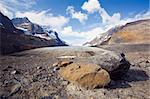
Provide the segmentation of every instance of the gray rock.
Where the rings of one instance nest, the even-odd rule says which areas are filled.
[[[10,96],[11,96],[19,91],[21,87],[21,85],[18,81],[18,83],[14,84],[11,89]]]

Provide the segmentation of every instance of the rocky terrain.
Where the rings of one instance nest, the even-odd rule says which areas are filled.
[[[49,39],[41,38],[42,37],[37,37],[32,35],[28,35],[24,34],[24,31],[16,28],[8,17],[3,15],[4,14],[0,13],[0,20],[1,18],[0,23],[0,49],[1,49],[0,53],[3,54],[8,54],[14,52],[30,49],[49,46],[64,46],[66,45],[64,41],[63,43],[59,38],[56,32],[56,35],[57,37],[53,39],[54,38]]]
[[[127,52],[126,58],[130,61],[131,65],[129,70],[126,75],[122,75],[121,79],[116,80],[111,77],[111,80],[107,86],[103,87],[98,87],[90,89],[86,89],[86,87],[81,87],[77,84],[71,82],[78,81],[81,85],[83,81],[85,85],[91,86],[92,84],[81,78],[88,78],[88,76],[84,76],[80,78],[79,74],[83,75],[87,72],[82,72],[82,69],[86,70],[89,75],[94,75],[89,73],[96,70],[97,73],[103,69],[95,69],[98,68],[94,65],[91,68],[90,64],[96,64],[101,67],[106,64],[110,66],[112,65],[106,63],[113,63],[112,59],[113,60],[120,59],[118,55],[113,52],[105,50],[99,48],[83,47],[56,47],[48,48],[41,48],[22,52],[0,57],[1,61],[0,72],[0,79],[1,77],[0,84],[0,94],[1,98],[15,98],[13,99],[20,98],[27,98],[58,99],[64,99],[68,98],[75,99],[105,99],[149,99],[149,89],[150,87],[149,80],[150,72],[149,74],[150,64],[148,58],[148,53],[145,47],[144,52],[135,50],[133,55],[133,51],[129,50]],[[108,76],[101,76],[103,79],[99,78],[101,82],[95,84],[101,84],[103,81],[107,83],[108,80],[104,79]],[[89,64],[89,67],[84,69],[85,64]],[[105,56],[107,58],[102,60],[101,58]],[[107,47],[102,47],[105,49],[111,49]],[[107,75],[107,73],[102,73],[102,75]],[[95,77],[94,85],[97,81]],[[109,68],[105,68],[105,70],[109,70]],[[72,77],[77,74],[78,76]],[[116,48],[119,50],[115,50],[118,51],[121,49]],[[90,78],[95,76],[89,76]],[[77,80],[78,77],[81,80]],[[113,58],[108,59],[112,56]],[[74,72],[71,73],[72,69]],[[59,63],[62,61],[64,63]],[[122,72],[126,69],[123,69]],[[102,66],[102,62],[104,62]],[[117,77],[117,75],[114,76]],[[118,62],[120,61],[115,61]],[[123,65],[126,66],[128,65]]]

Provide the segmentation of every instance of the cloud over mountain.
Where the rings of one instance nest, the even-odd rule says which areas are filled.
[[[66,10],[68,14],[69,13],[73,19],[75,19],[79,20],[83,25],[84,21],[86,21],[88,18],[87,14],[83,13],[80,11],[79,12],[75,11],[74,7],[72,6],[68,6]]]
[[[16,12],[16,17],[28,17],[31,21],[40,25],[51,26],[53,28],[60,28],[66,24],[68,23],[69,19],[65,17],[60,15],[58,16],[56,16],[49,12],[49,10],[46,10],[42,11],[36,11],[22,12]]]

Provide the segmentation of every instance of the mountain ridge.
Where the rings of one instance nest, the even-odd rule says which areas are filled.
[[[121,43],[140,43],[149,42],[149,40],[148,36],[150,36],[148,33],[149,31],[150,33],[150,29],[148,29],[149,27],[150,19],[146,19],[144,20],[140,20],[127,23],[124,25],[117,27],[112,28],[107,31],[108,32],[103,33],[101,37],[96,37],[91,41],[85,43],[84,45],[87,46],[97,46],[110,44]],[[142,36],[143,40],[139,38],[141,37],[139,36]],[[139,32],[135,30],[137,30],[138,28]],[[132,31],[133,33],[130,32]],[[121,32],[120,34],[118,33]],[[135,34],[137,35],[134,35]]]
[[[18,17],[19,18],[14,18],[13,17],[12,22],[16,28],[18,28],[24,30],[24,32],[26,35],[30,35],[42,38],[49,40],[51,39],[55,39],[55,40],[58,44],[59,45],[63,45],[65,42],[61,40],[57,32],[52,30],[53,29],[48,29],[45,27],[39,25],[30,21],[27,17],[20,18]]]
[[[1,29],[0,36],[0,50],[1,48],[0,54],[3,55],[12,53],[25,50],[36,48],[44,47],[61,46],[68,46],[63,42],[61,42],[55,39],[53,39],[47,40],[47,39],[34,36],[30,35],[26,35],[23,30],[17,29],[13,24],[11,20],[6,16],[4,16],[0,11],[0,31]]]

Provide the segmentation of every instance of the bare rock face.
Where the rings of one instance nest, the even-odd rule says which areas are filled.
[[[64,79],[83,87],[88,89],[92,89],[96,87],[103,87],[107,85],[110,81],[110,77],[108,72],[100,67],[100,66],[94,64],[86,63],[73,63],[65,61],[65,62],[58,63],[57,67],[58,65],[60,68],[59,73]]]

